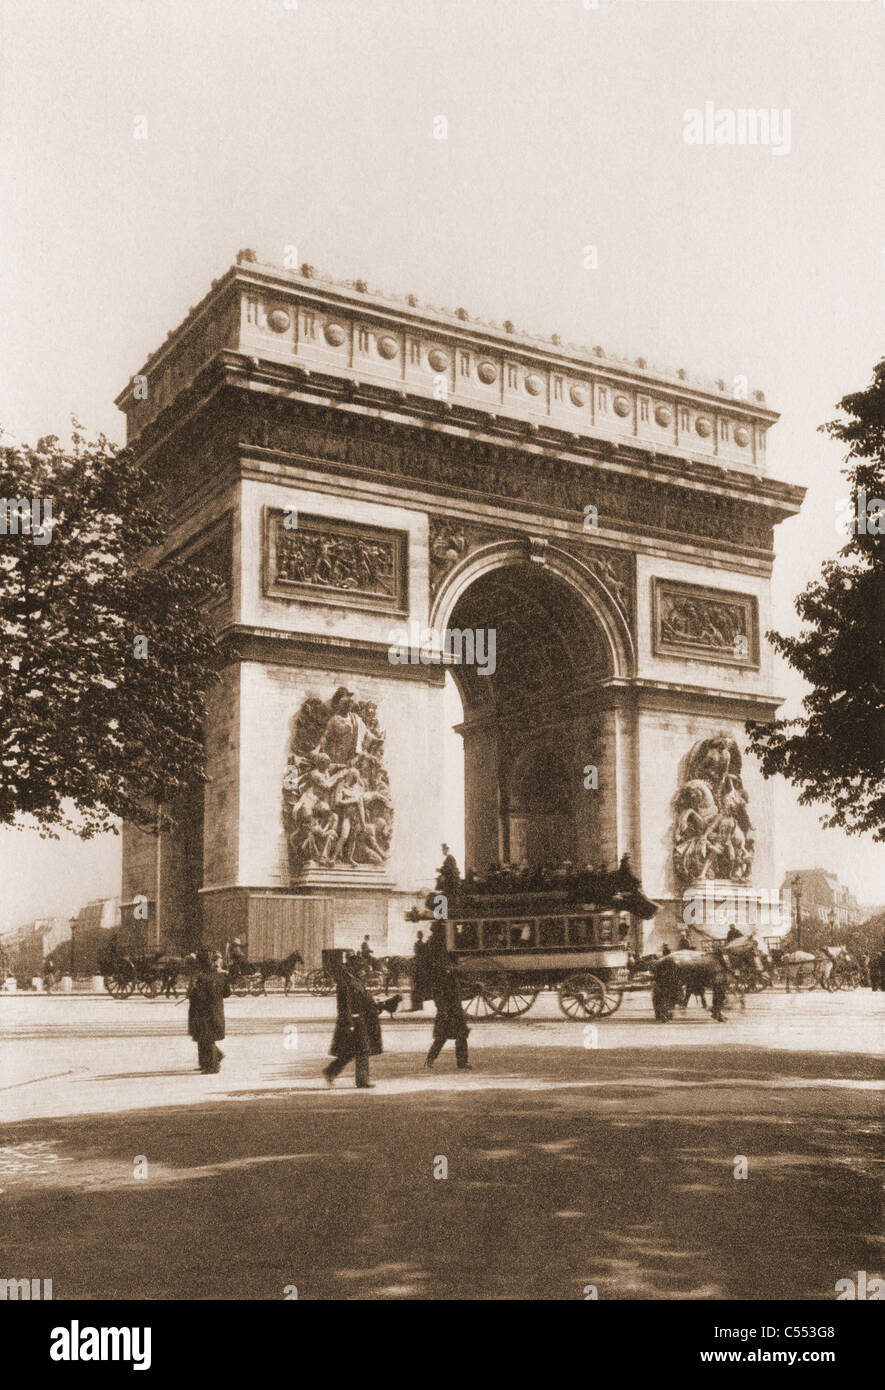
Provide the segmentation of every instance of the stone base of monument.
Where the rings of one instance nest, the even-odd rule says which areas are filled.
[[[789,894],[774,888],[767,889],[726,880],[699,880],[685,888],[681,904],[676,904],[681,922],[715,938],[724,938],[730,926],[735,925],[743,934],[776,936],[789,930],[791,920]]]
[[[304,867],[291,877],[290,887],[297,890],[312,889],[352,889],[360,891],[367,889],[389,890],[393,888],[393,882],[386,867],[382,866],[358,865],[349,866],[339,865],[321,866],[317,865]]]

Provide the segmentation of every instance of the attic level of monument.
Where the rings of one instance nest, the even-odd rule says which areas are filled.
[[[684,372],[668,375],[652,372],[641,358],[637,364],[606,357],[600,349],[580,349],[528,337],[437,310],[421,309],[413,299],[397,301],[326,281],[249,263],[232,267],[129,383],[116,402],[126,412],[131,440],[194,386],[202,370],[223,352],[240,354],[253,372],[263,367],[269,389],[299,378],[318,394],[364,393],[403,407],[426,409],[469,425],[518,430],[523,437],[544,431],[574,442],[596,440],[612,446],[639,447],[646,455],[671,455],[683,463],[711,464],[735,474],[765,474],[765,434],[778,417],[756,392],[753,399],[690,382]]]

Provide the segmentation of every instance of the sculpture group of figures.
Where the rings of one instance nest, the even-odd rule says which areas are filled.
[[[394,560],[391,545],[358,537],[303,530],[290,532],[282,529],[277,544],[277,579],[353,591],[367,591],[389,594],[394,593]]]
[[[674,854],[674,865],[679,883],[688,884],[704,878],[747,882],[751,873],[755,844],[754,834],[748,811],[748,796],[741,779],[741,754],[734,739],[724,734],[695,743],[689,755],[685,781],[677,794]]]
[[[327,703],[315,697],[307,697],[297,717],[284,785],[284,813],[291,863],[296,870],[311,866],[337,865],[383,865],[389,856],[393,815],[388,776],[383,764],[384,736],[378,725],[376,706],[370,701],[357,702],[352,692],[341,686]]]
[[[746,624],[742,608],[737,604],[718,603],[710,600],[703,601],[666,596],[661,622],[661,636],[669,642],[694,643],[704,647],[735,651],[749,640],[745,631]]]

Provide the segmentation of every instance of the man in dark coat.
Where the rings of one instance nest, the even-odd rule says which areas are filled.
[[[219,969],[220,957],[211,957],[207,951],[199,952],[197,960],[197,971],[188,990],[189,1001],[188,1030],[191,1038],[197,1042],[199,1067],[202,1073],[218,1073],[223,1055],[215,1043],[225,1037],[225,1021],[223,1000],[231,994],[230,984],[226,973]]]
[[[460,875],[456,861],[447,844],[442,844],[443,862],[438,871],[436,890],[450,899],[454,899],[457,895],[460,884]]]
[[[369,1078],[369,1056],[379,1055],[383,1051],[379,1012],[371,995],[344,965],[341,955],[336,951],[323,951],[323,965],[336,981],[337,991],[337,1021],[329,1051],[334,1060],[322,1070],[328,1084],[332,1086],[335,1078],[351,1060],[355,1060],[355,1083],[358,1088],[373,1088]]]
[[[427,961],[428,943],[424,941],[423,932],[419,930],[413,948],[413,964],[410,1012],[422,1011],[425,1000],[429,993],[428,980],[428,966]]]
[[[445,944],[444,923],[435,923],[426,952],[430,989],[436,1008],[432,1042],[424,1065],[430,1070],[447,1040],[455,1040],[456,1066],[460,1069],[470,1069],[467,1039],[470,1032],[462,1003],[458,979],[452,967]]]

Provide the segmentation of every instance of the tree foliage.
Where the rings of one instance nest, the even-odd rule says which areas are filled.
[[[45,836],[68,828],[86,839],[124,819],[146,826],[169,824],[169,810],[184,790],[203,778],[202,726],[205,697],[218,666],[217,646],[204,610],[218,583],[208,571],[174,558],[154,564],[168,525],[144,466],[128,451],[116,448],[103,436],[88,443],[75,423],[70,448],[51,435],[32,445],[0,446],[0,573],[0,824],[17,825],[22,816],[34,817]],[[13,499],[31,500],[34,520],[45,511],[46,498],[51,499],[51,535],[14,534]]]
[[[845,475],[849,491],[845,511],[850,537],[836,559],[824,563],[821,576],[797,597],[795,607],[805,626],[796,638],[769,632],[767,638],[812,687],[803,700],[803,717],[747,725],[751,749],[759,756],[764,776],[781,773],[800,788],[801,804],[821,803],[828,808],[822,824],[852,833],[871,832],[878,842],[885,838],[885,528],[885,358],[876,366],[871,384],[862,391],[845,396],[836,407],[845,416],[822,425],[821,429],[847,446]]]

